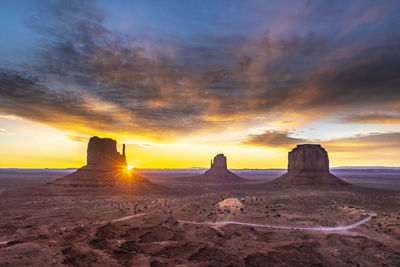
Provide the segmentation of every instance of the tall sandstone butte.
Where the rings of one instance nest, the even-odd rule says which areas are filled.
[[[219,154],[214,157],[214,160],[211,160],[211,164],[210,167],[211,169],[216,168],[220,168],[227,169],[227,161],[226,156],[223,155],[225,154]]]
[[[117,143],[115,140],[108,138],[100,138],[96,136],[90,138],[87,150],[87,164],[84,168],[91,169],[108,169],[125,168],[127,167],[125,151],[125,143],[123,146],[123,151],[121,155],[117,150]]]
[[[288,171],[314,171],[329,172],[329,160],[328,155],[325,149],[319,145],[305,144],[303,145],[299,145],[291,151],[288,155]]]
[[[205,172],[205,173],[198,177],[198,181],[213,182],[243,182],[246,180],[232,172],[227,169],[227,159],[225,155],[223,154],[217,154],[211,162],[211,164],[210,169]]]
[[[121,155],[117,150],[117,143],[115,140],[107,138],[100,138],[95,136],[89,139],[87,151],[87,164],[73,173],[61,178],[57,179],[53,182],[53,185],[61,186],[95,188],[108,188],[119,189],[124,191],[135,192],[145,189],[153,189],[158,187],[146,179],[141,177],[133,170],[129,170],[127,166],[125,150],[125,145],[123,145],[123,150]]]
[[[330,173],[329,168],[329,161],[328,154],[322,146],[318,144],[301,144],[288,153],[288,172],[282,176],[275,179],[272,183],[276,185],[285,186],[305,185],[310,186],[349,185],[347,183]]]

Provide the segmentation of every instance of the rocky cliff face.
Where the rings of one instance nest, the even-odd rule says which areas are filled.
[[[288,171],[329,171],[329,162],[328,155],[325,149],[320,145],[306,144],[302,144],[304,145],[299,145],[290,152],[288,156]]]
[[[226,156],[223,155],[225,154],[219,154],[215,156],[213,161],[211,161],[211,168],[220,168],[227,169],[227,163]]]
[[[123,147],[123,152],[121,155],[117,150],[117,143],[115,140],[107,138],[100,138],[96,136],[91,138],[90,138],[87,150],[87,164],[84,168],[91,169],[114,169],[123,167],[127,167],[125,152],[125,144]]]
[[[278,186],[282,186],[286,187],[302,185],[311,186],[334,186],[349,185],[345,182],[329,172],[329,161],[328,154],[324,148],[320,145],[308,144],[302,144],[293,149],[288,155],[288,172],[282,176],[275,179],[272,183]]]

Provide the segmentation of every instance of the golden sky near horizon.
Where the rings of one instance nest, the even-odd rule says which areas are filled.
[[[122,143],[126,143],[127,161],[129,165],[140,168],[175,168],[208,167],[212,158],[219,153],[224,153],[228,158],[228,168],[286,168],[288,151],[296,145],[296,141],[291,143],[277,146],[258,146],[236,143],[233,137],[231,143],[212,140],[213,134],[208,141],[206,137],[183,141],[159,142],[142,138],[112,135],[100,136],[118,139],[118,150],[122,150]],[[68,135],[63,131],[44,125],[19,119],[14,117],[1,117],[0,121],[12,131],[3,133],[0,139],[0,168],[71,168],[80,167],[86,164],[86,150],[89,137]],[[331,166],[398,166],[398,150],[382,144],[381,136],[377,134],[378,140],[374,140],[371,136],[354,139],[345,138],[334,141],[319,142],[328,150]]]

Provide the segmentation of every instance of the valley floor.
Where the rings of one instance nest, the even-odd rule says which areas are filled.
[[[136,196],[125,194],[109,194],[103,191],[56,188],[46,185],[10,189],[0,195],[0,266],[182,266],[397,266],[400,262],[400,190],[355,187],[340,189],[312,189],[308,188],[274,189],[251,181],[243,185],[190,184],[167,178],[164,183],[170,188],[166,193]],[[365,219],[363,223],[352,228],[326,232],[322,229],[350,225]],[[283,226],[293,229],[281,229],[258,227],[258,225]],[[295,228],[324,227],[319,230],[307,231]],[[248,223],[253,225],[231,224],[226,221]],[[158,180],[154,176],[148,175],[154,181]]]

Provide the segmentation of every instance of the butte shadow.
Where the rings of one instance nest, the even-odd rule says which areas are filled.
[[[76,188],[85,189],[83,188],[101,189],[119,192],[135,193],[156,191],[165,189],[164,187],[155,184],[137,174],[135,170],[128,169],[125,151],[125,145],[123,145],[123,150],[121,155],[117,150],[117,143],[115,140],[107,138],[100,138],[96,136],[90,138],[87,150],[87,165],[64,177],[56,179],[51,185],[59,187]]]
[[[217,183],[242,183],[246,181],[245,179],[232,172],[228,170],[227,165],[227,157],[222,154],[217,154],[211,162],[210,169],[201,175],[197,176],[187,177],[179,179],[182,181],[191,182]]]
[[[301,144],[288,153],[288,172],[285,174],[273,180],[270,184],[275,187],[315,187],[339,187],[347,186],[351,185],[330,173],[329,168],[329,161],[328,154],[322,146],[318,144]]]

